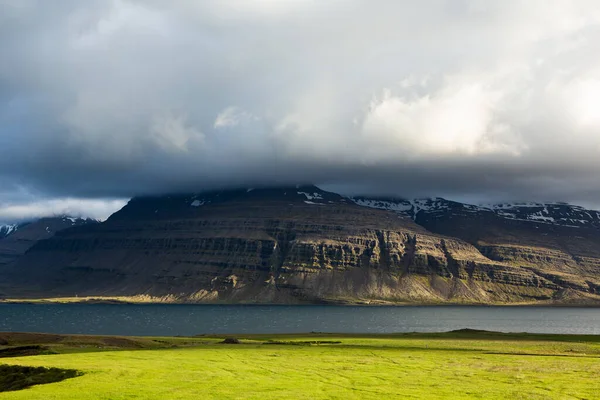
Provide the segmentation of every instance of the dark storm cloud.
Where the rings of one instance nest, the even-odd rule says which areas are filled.
[[[385,1],[236,0],[224,1],[70,1],[0,0],[0,205],[26,214],[26,207],[43,209],[43,204],[85,198],[124,198],[139,194],[224,186],[316,182],[354,192],[424,196],[436,195],[474,199],[559,200],[599,204],[600,132],[600,54],[595,50],[600,36],[600,8],[595,1],[532,0],[493,2],[471,0]],[[104,210],[101,201],[94,208]]]

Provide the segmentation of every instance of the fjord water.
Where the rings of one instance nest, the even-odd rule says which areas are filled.
[[[271,305],[163,305],[65,304],[0,304],[0,331],[83,334],[170,336],[221,333],[303,333],[314,332],[359,333],[430,332],[441,332],[465,328],[510,332],[578,334],[600,334],[600,308],[544,307],[445,306],[411,306],[395,307],[333,306],[317,305],[293,306]]]

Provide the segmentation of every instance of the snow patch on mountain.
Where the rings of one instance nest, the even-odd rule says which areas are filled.
[[[6,237],[7,236],[17,231],[19,227],[19,225],[15,224],[7,224],[5,225],[0,225],[0,238]]]
[[[303,195],[305,196],[307,200],[323,200],[323,199],[322,195],[316,192],[312,193],[312,194],[304,192],[298,192],[298,194]]]
[[[544,204],[531,202],[527,202],[525,203],[511,203],[489,204],[482,204],[482,207],[494,210],[513,210],[517,208],[525,208],[540,207],[544,207]]]
[[[398,201],[388,200],[368,199],[360,198],[351,198],[352,201],[358,205],[373,208],[401,212],[407,212],[413,209],[414,206],[408,201],[400,200]]]
[[[323,204],[314,202],[306,200],[303,202],[310,205],[325,205]]]
[[[441,213],[445,212],[450,209],[450,205],[447,200],[440,198],[424,198],[408,200],[404,199],[380,198],[351,197],[350,200],[356,204],[361,206],[397,212],[402,215],[407,216],[415,220],[420,212]]]

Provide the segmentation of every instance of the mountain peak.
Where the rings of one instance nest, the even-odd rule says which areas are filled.
[[[325,191],[314,185],[296,185],[292,186],[266,187],[255,187],[230,189],[158,196],[135,197],[121,210],[111,216],[110,220],[125,218],[144,218],[148,219],[161,218],[181,218],[190,217],[206,211],[212,207],[225,204],[240,203],[249,204],[254,203],[258,205],[276,204],[290,206],[324,206],[336,204],[346,204],[351,203],[348,199],[338,194]]]

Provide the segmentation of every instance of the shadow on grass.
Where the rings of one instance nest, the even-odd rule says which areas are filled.
[[[3,349],[0,349],[0,358],[39,355],[52,354],[54,353],[44,346],[36,345],[31,345],[27,346],[16,346]]]
[[[38,367],[4,365],[0,365],[0,392],[21,390],[31,386],[57,382],[82,375],[79,371],[66,369]]]

